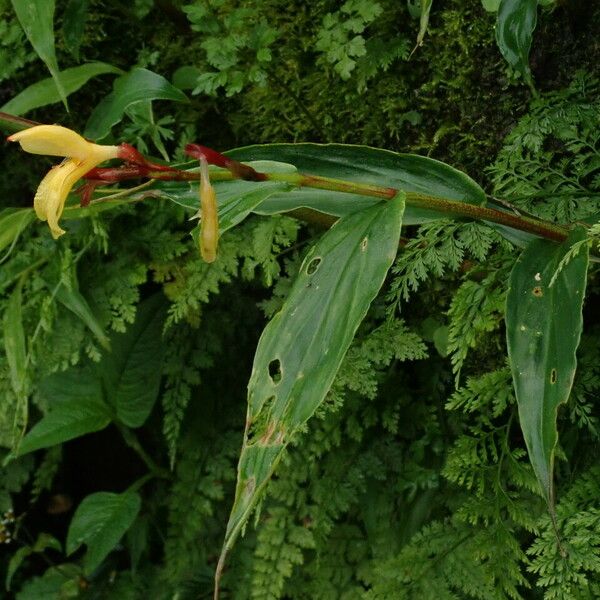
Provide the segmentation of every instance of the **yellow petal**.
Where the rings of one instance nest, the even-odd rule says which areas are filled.
[[[30,153],[75,158],[83,161],[93,156],[97,163],[117,157],[118,151],[118,146],[106,146],[95,144],[86,140],[74,131],[58,125],[39,125],[18,132],[8,137],[8,141],[19,142],[23,150]]]
[[[200,233],[199,238],[201,255],[203,260],[208,263],[214,262],[217,257],[217,252],[219,235],[218,214],[215,191],[210,182],[207,161],[203,157],[200,161],[201,169],[200,199],[201,205],[201,210]]]
[[[73,159],[67,159],[60,164],[52,168],[42,180],[39,185],[34,200],[34,207],[37,217],[43,221],[47,221],[54,239],[56,239],[66,232],[58,225],[58,221],[62,214],[65,202],[75,182],[96,165],[92,160],[80,161]]]

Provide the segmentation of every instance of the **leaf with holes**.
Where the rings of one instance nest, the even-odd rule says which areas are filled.
[[[588,262],[588,247],[584,243],[577,255],[568,262],[550,283],[561,261],[572,246],[586,238],[584,229],[576,229],[561,246],[546,240],[533,240],[517,261],[510,277],[506,311],[506,320],[508,351],[519,411],[520,422],[531,462],[546,500],[551,507],[554,503],[553,484],[553,465],[558,436],[556,425],[558,406],[568,400],[576,369],[576,353],[582,330],[582,306],[585,293]]]
[[[324,399],[358,327],[379,290],[395,257],[399,241],[405,198],[401,192],[394,199],[341,218],[308,252],[292,289],[282,309],[267,326],[260,339],[248,388],[248,406],[245,436],[238,467],[238,478],[234,503],[227,528],[220,566],[268,482],[286,446],[298,431],[315,412]]]
[[[275,144],[251,146],[226,152],[228,156],[240,161],[275,160],[294,165],[301,173],[394,188],[406,192],[414,192],[479,205],[487,203],[485,193],[470,177],[448,165],[433,159],[416,155],[398,153],[369,147],[338,144],[324,144],[302,143],[298,144]],[[350,193],[303,187],[279,194],[274,195],[257,207],[256,212],[260,214],[273,214],[305,207],[336,216],[342,216],[365,209],[381,201],[377,198]],[[405,225],[415,224],[446,217],[443,213],[407,205],[403,221]]]
[[[83,499],[72,518],[67,536],[66,549],[68,556],[76,551],[82,544],[86,544],[87,551],[83,559],[84,570],[86,574],[92,573],[115,547],[134,521],[141,507],[141,498],[137,493],[130,491],[121,494],[102,492],[92,494]]]
[[[538,0],[501,0],[498,9],[496,28],[496,40],[502,54],[511,67],[520,73],[528,85],[533,89],[533,83],[529,61],[529,54],[531,46],[533,33],[537,22],[537,10]]]

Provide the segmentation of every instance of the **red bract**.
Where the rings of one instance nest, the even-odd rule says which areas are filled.
[[[250,166],[231,159],[220,153],[210,148],[197,144],[187,144],[185,148],[185,153],[190,156],[199,160],[203,158],[210,164],[227,169],[233,174],[235,178],[251,181],[263,181],[267,180],[266,175],[258,172]]]

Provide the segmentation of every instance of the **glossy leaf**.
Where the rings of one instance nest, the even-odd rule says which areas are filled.
[[[501,0],[498,10],[496,29],[496,39],[501,52],[511,67],[521,74],[528,85],[533,88],[533,83],[529,61],[529,56],[532,40],[533,32],[536,26],[538,0]]]
[[[389,187],[408,192],[415,192],[480,205],[486,204],[485,192],[467,175],[441,162],[422,156],[403,154],[368,147],[336,144],[276,144],[253,146],[232,150],[226,154],[243,162],[269,159],[292,164],[302,173]],[[275,194],[256,208],[256,213],[271,214],[305,207],[336,216],[347,215],[378,203],[379,199],[360,195],[304,187],[281,195]],[[405,225],[421,223],[447,216],[438,212],[407,205],[404,220]]]
[[[123,333],[111,337],[111,351],[104,355],[101,365],[101,369],[107,401],[114,407],[118,418],[122,423],[130,427],[138,427],[142,425],[150,413],[158,394],[161,375],[162,357],[162,328],[165,316],[165,301],[162,295],[158,294],[139,304],[135,322]]]
[[[357,329],[378,292],[396,255],[404,207],[404,193],[393,199],[340,219],[308,252],[292,289],[283,307],[268,324],[259,341],[248,389],[248,407],[245,436],[238,467],[238,476],[235,498],[226,533],[221,562],[248,518],[290,440],[315,412],[324,399]]]
[[[106,492],[100,492],[92,494],[86,497],[77,508],[70,524],[67,536],[66,551],[69,556],[83,544],[87,545],[87,551],[83,559],[84,572],[88,574],[92,573],[115,547],[134,521],[141,507],[141,497],[135,492],[128,491],[121,494]]]
[[[36,108],[61,101],[61,97],[55,82],[52,78],[47,78],[31,85],[5,104],[1,110],[14,115],[22,115]],[[60,74],[64,92],[67,96],[77,91],[92,78],[104,74],[116,74],[123,73],[120,69],[106,63],[96,62],[67,69]]]
[[[55,0],[12,0],[12,4],[18,19],[29,41],[40,58],[46,65],[55,82],[60,97],[67,108],[66,94],[63,88],[55,52],[54,35],[54,22]]]
[[[180,102],[184,102],[188,100],[185,94],[160,75],[143,68],[136,68],[116,80],[113,87],[113,91],[100,102],[93,111],[87,123],[84,135],[88,138],[94,140],[100,140],[108,135],[112,127],[121,121],[126,109],[135,103],[152,100],[168,100]]]
[[[26,374],[27,357],[25,336],[22,319],[22,286],[20,282],[16,285],[9,299],[3,318],[3,329],[4,347],[8,364],[12,388],[18,397],[22,397]]]
[[[94,314],[84,296],[77,289],[69,289],[61,284],[57,289],[55,298],[78,317],[91,331],[101,345],[106,349],[110,349],[110,342],[106,333]]]
[[[558,406],[568,400],[576,369],[576,353],[582,330],[582,306],[585,293],[588,262],[588,246],[584,244],[577,255],[561,269],[551,286],[550,284],[559,264],[573,245],[585,239],[585,230],[579,229],[572,232],[567,240],[560,245],[546,240],[535,240],[531,242],[516,263],[510,277],[506,314],[508,351],[519,411],[520,423],[533,467],[548,505],[553,506],[553,465],[558,436],[556,425]]]

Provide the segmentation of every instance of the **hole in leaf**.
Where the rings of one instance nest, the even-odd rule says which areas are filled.
[[[361,245],[361,251],[364,252],[366,251],[368,244],[368,237],[366,237],[362,240]]]
[[[275,359],[270,362],[268,366],[269,375],[273,383],[276,384],[280,382],[282,377],[281,364],[279,359]]]
[[[319,257],[315,257],[317,258],[312,259],[310,263],[308,264],[307,269],[306,271],[308,275],[310,275],[314,274],[317,270],[320,264],[322,259]]]
[[[537,297],[542,297],[543,295],[543,291],[541,287],[539,286],[535,286],[532,291],[533,295]]]
[[[551,372],[550,376],[550,380],[551,384],[555,384],[557,381],[557,373],[556,369],[552,369]]]
[[[276,399],[276,395],[273,395],[267,398],[257,414],[248,422],[246,440],[245,444],[248,446],[251,445],[260,439],[264,435],[268,428],[268,423],[270,419],[271,411],[273,405]]]

